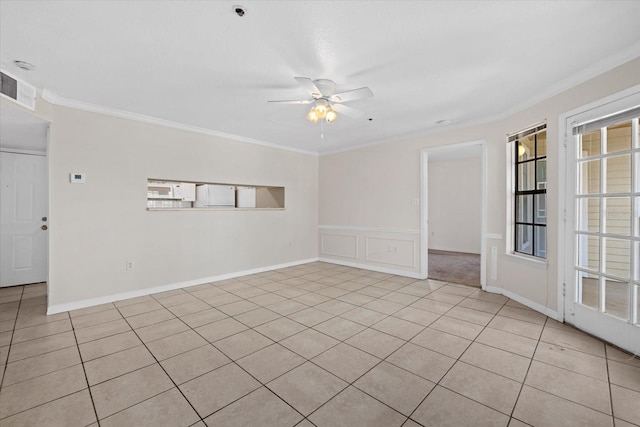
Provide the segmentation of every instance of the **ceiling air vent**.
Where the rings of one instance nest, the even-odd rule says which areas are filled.
[[[36,91],[35,87],[16,78],[4,71],[0,71],[0,91],[4,97],[7,97],[20,105],[31,110],[35,110],[35,103]]]

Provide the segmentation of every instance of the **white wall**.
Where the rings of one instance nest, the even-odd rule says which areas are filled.
[[[449,159],[435,160],[428,159],[428,245],[430,249],[480,254],[481,248],[482,166],[481,157],[454,158]]]
[[[636,59],[553,97],[510,116],[489,123],[446,131],[440,133],[394,141],[388,143],[320,157],[320,224],[338,227],[416,230],[420,228],[420,207],[412,205],[411,199],[420,196],[420,151],[425,148],[482,140],[486,141],[487,234],[487,254],[494,245],[498,252],[496,281],[488,276],[487,285],[530,302],[532,306],[547,308],[546,312],[553,315],[558,308],[558,223],[559,199],[558,176],[564,171],[558,160],[563,141],[559,133],[559,118],[561,114],[640,83],[640,59]],[[506,179],[506,135],[547,119],[549,155],[548,160],[548,262],[544,264],[528,262],[509,254],[505,235],[510,224],[506,217],[507,190]],[[489,268],[493,260],[489,255],[486,261]],[[320,228],[319,235],[327,230]]]
[[[51,114],[50,147],[50,260],[49,301],[50,311],[91,303],[117,295],[139,293],[151,288],[187,282],[195,283],[216,276],[309,259],[317,257],[318,158],[314,156],[63,107],[53,105]],[[146,211],[147,178],[207,182],[222,182],[253,185],[285,186],[286,210],[267,211]],[[70,172],[86,172],[86,184],[69,184]],[[125,260],[134,260],[134,271],[125,271]]]

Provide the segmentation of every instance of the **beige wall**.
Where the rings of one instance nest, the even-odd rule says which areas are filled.
[[[92,300],[190,281],[317,257],[318,157],[191,132],[57,106],[52,106],[50,137],[50,260],[49,305],[63,307]],[[270,211],[146,211],[146,187],[148,178],[202,182],[230,182],[242,184],[285,186],[286,209]],[[86,172],[86,184],[69,184],[70,172]],[[125,271],[125,260],[134,261],[134,271]]]
[[[563,113],[610,95],[640,83],[640,58],[630,62],[509,117],[485,124],[433,134],[321,157],[320,162],[320,224],[330,224],[334,226],[409,229],[420,229],[420,208],[411,204],[411,198],[420,196],[420,151],[425,148],[482,140],[486,141],[487,232],[494,237],[487,239],[487,254],[491,254],[490,247],[497,246],[497,280],[491,280],[488,273],[487,284],[553,311],[557,310],[558,278],[558,186],[559,174],[564,172],[564,166],[558,163],[562,143],[559,139],[559,116]],[[506,232],[509,225],[506,219],[506,134],[547,119],[549,155],[548,162],[548,265],[538,265],[507,254]],[[487,255],[488,268],[493,260]]]

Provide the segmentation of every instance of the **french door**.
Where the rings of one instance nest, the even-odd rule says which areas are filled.
[[[640,355],[640,131],[639,126],[640,106],[633,106],[621,111],[608,112],[594,119],[592,111],[588,121],[580,123],[580,117],[573,117],[567,127],[573,135],[567,139],[567,157],[570,164],[568,181],[573,205],[566,211],[573,214],[567,224],[571,226],[571,244],[572,266],[567,278],[567,292],[565,307],[567,321],[584,330],[635,353]]]

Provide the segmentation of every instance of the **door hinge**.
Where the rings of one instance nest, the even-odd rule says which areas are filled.
[[[563,283],[562,286],[562,296],[565,297],[566,297],[566,283]]]
[[[563,222],[565,222],[566,224],[567,218],[567,212],[566,208],[564,209],[563,210]]]

